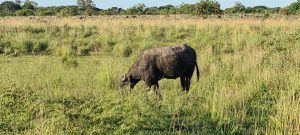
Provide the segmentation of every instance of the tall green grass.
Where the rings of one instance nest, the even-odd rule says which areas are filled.
[[[300,134],[300,99],[299,95],[300,83],[299,29],[297,24],[289,25],[284,24],[268,25],[264,22],[256,24],[231,25],[227,24],[191,25],[174,24],[169,26],[157,24],[153,25],[129,23],[120,24],[118,29],[105,25],[85,26],[33,26],[5,27],[5,32],[0,33],[0,77],[0,134],[167,134],[171,133],[180,134]],[[161,91],[163,96],[163,100],[157,100],[153,91],[148,92],[143,82],[139,83],[135,89],[125,97],[121,97],[118,85],[120,76],[125,73],[137,58],[140,52],[149,48],[178,44],[188,43],[196,50],[198,63],[200,67],[201,77],[198,83],[194,77],[192,81],[191,91],[187,94],[181,91],[179,80],[160,80]]]

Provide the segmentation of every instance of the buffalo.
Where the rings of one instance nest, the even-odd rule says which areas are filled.
[[[132,66],[129,70],[127,74],[123,75],[121,81],[120,85],[122,96],[124,93],[124,87],[129,85],[131,91],[134,87],[139,81],[143,80],[150,91],[152,85],[154,86],[154,90],[157,96],[161,97],[159,90],[159,86],[158,81],[164,78],[169,79],[175,79],[180,77],[181,85],[184,91],[188,92],[190,88],[191,78],[193,74],[195,67],[197,72],[197,80],[199,80],[199,70],[196,59],[196,54],[195,50],[188,45],[184,44],[185,45],[178,45],[174,46],[162,47],[151,49],[145,51],[140,55],[138,59]]]

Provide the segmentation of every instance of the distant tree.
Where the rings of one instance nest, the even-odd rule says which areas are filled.
[[[29,9],[24,9],[16,11],[16,15],[19,16],[33,16],[34,15],[34,11]]]
[[[184,4],[184,3],[180,5],[179,12],[181,14],[197,14],[197,6],[196,6],[193,4]]]
[[[236,13],[241,13],[245,12],[246,7],[240,2],[235,2],[235,4],[233,8]]]
[[[217,1],[213,0],[201,0],[200,2],[196,4],[196,14],[201,15],[219,14],[223,13],[222,12],[221,7],[220,9],[220,5]]]
[[[158,7],[147,7],[149,8],[145,8],[144,13],[144,14],[149,15],[158,15],[159,14],[159,10]]]
[[[174,6],[169,4],[170,5],[161,6],[158,8],[161,15],[162,14],[163,15],[176,14],[176,13],[178,9]]]
[[[83,15],[87,15],[90,16],[95,15],[99,15],[99,14],[101,11],[102,10],[94,7],[89,7],[85,9]]]
[[[273,8],[269,8],[270,12],[274,14],[278,14],[279,13],[281,8],[279,7],[275,7]]]
[[[266,6],[254,6],[252,9],[254,13],[265,13],[268,9],[268,7]]]
[[[26,4],[26,3],[29,4],[35,8],[38,7],[38,3],[37,3],[34,1],[27,0],[23,3]],[[23,4],[23,6],[24,6],[24,5]]]
[[[77,0],[77,6],[81,7],[81,8],[85,7],[85,0]]]
[[[32,10],[36,8],[31,2],[26,1],[23,5],[22,8],[25,9],[31,9]]]
[[[297,2],[295,2],[289,5],[288,8],[288,14],[290,14],[294,15],[298,13],[300,9],[300,0],[297,0]]]
[[[60,12],[59,15],[62,16],[74,16],[78,15],[78,11],[76,6],[68,6],[64,7]]]
[[[13,11],[22,9],[21,6],[11,1],[6,1],[0,4],[0,10],[7,11]]]
[[[238,2],[236,2],[234,6],[230,8],[226,8],[224,12],[227,14],[238,13],[245,13],[246,12],[246,8],[242,3]]]
[[[106,9],[108,10],[103,11],[103,14],[108,15],[115,15],[122,14],[120,13],[125,11],[125,10],[121,8],[116,7],[112,7],[110,8]]]
[[[279,14],[289,15],[289,10],[286,6],[285,8],[281,8],[279,11]]]
[[[145,7],[147,7],[142,3],[140,3],[128,9],[127,10],[127,14],[132,15],[140,15],[144,14]]]
[[[15,2],[10,1],[6,1],[0,4],[0,16],[11,16],[15,15],[15,11],[20,10],[21,10],[21,6],[20,5],[15,3]]]
[[[59,12],[60,11],[56,9],[58,8],[51,7],[47,7],[49,8],[40,8],[36,9],[35,14],[35,15],[40,16],[53,16],[58,14]]]
[[[85,0],[85,7],[95,7],[96,6],[93,1],[94,0]]]
[[[15,0],[15,3],[19,4],[20,6],[22,2],[21,0],[20,0]]]

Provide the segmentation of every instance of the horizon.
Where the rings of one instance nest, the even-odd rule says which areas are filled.
[[[102,0],[100,1],[94,1],[94,5],[95,4],[97,8],[103,9],[107,9],[113,7],[117,7],[125,9],[129,8],[139,3],[143,3],[147,7],[152,7],[156,6],[157,7],[170,4],[173,5],[178,6],[183,3],[188,4],[194,4],[200,1],[198,0],[172,0],[174,1],[168,0],[164,1],[156,0],[149,1],[139,0],[132,0],[124,2],[125,1],[109,0]],[[258,0],[249,1],[247,0],[239,0],[241,1],[233,0],[218,0],[216,1],[220,3],[222,9],[228,8],[234,6],[235,2],[240,2],[247,7],[261,6],[274,7],[285,7],[294,2],[297,2],[294,0],[279,1],[267,0],[262,0],[264,1]],[[76,5],[76,0],[68,1],[64,1],[62,2],[58,0],[47,1],[39,0],[32,0],[36,2],[37,2],[39,6],[45,7],[52,6],[63,6]],[[0,0],[0,4],[1,3],[8,0]],[[9,0],[12,1],[14,0]]]

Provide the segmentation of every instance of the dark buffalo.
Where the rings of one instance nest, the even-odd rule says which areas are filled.
[[[199,71],[198,66],[196,60],[196,54],[195,50],[187,45],[176,45],[178,46],[163,47],[147,50],[141,54],[137,61],[132,65],[127,74],[125,74],[122,78],[120,86],[123,94],[123,86],[129,85],[132,90],[136,84],[141,80],[145,81],[146,86],[150,89],[153,85],[156,95],[160,97],[159,86],[158,81],[164,78],[171,79],[175,79],[180,77],[181,85],[184,91],[189,91],[191,79],[196,66],[197,76],[197,80],[199,80]]]

